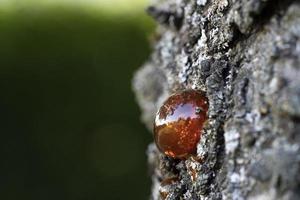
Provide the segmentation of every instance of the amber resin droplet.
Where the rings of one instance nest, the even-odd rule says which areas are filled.
[[[204,123],[207,119],[208,101],[204,93],[194,90],[187,90],[174,94],[167,99],[157,113],[154,124],[154,136],[156,144],[160,151],[161,151],[168,156],[175,158],[183,159],[192,154],[195,154],[197,149],[197,143],[199,142]]]

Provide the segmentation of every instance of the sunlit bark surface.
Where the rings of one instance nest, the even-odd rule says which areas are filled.
[[[136,74],[133,81],[133,87],[142,112],[142,119],[151,133],[156,111],[167,97],[174,92],[192,88],[206,92],[209,102],[209,118],[197,147],[197,155],[186,160],[178,160],[167,157],[160,153],[154,144],[150,144],[147,151],[150,171],[153,183],[151,200],[164,199],[169,200],[186,199],[263,200],[272,199],[277,200],[300,199],[300,42],[300,1],[255,0],[156,0],[148,7],[148,13],[156,20],[158,25],[156,33],[153,37],[153,53]]]

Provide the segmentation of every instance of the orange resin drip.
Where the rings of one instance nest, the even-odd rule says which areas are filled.
[[[197,144],[199,141],[201,136],[201,132],[204,124],[207,119],[208,101],[204,93],[193,90],[186,90],[179,93],[174,94],[167,99],[157,113],[154,124],[154,136],[156,144],[160,151],[161,151],[168,156],[175,158],[183,159],[192,154],[195,154],[197,149]]]

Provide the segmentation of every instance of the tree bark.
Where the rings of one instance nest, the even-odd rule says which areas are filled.
[[[232,199],[237,200],[300,199],[300,50],[300,1],[284,0],[155,0],[147,11],[159,24],[153,40],[153,52],[149,59],[134,76],[133,87],[142,112],[142,120],[152,132],[154,115],[162,103],[171,93],[189,88],[205,91],[209,100],[209,118],[197,148],[197,159],[178,160],[169,158],[161,154],[154,144],[150,144],[147,153],[153,183],[151,200],[164,199],[170,200],[181,199]]]

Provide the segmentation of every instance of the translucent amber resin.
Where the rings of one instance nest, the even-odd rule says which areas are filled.
[[[174,94],[167,99],[163,104],[157,113],[154,124],[154,136],[156,144],[160,151],[169,156],[175,158],[183,159],[192,154],[195,154],[197,149],[197,143],[199,142],[204,123],[207,119],[208,101],[204,93],[194,90],[187,90]]]

